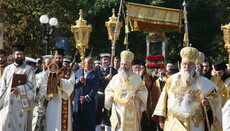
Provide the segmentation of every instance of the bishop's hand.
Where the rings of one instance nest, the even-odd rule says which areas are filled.
[[[113,102],[113,97],[111,95],[108,99],[109,102]]]
[[[161,129],[164,129],[164,121],[162,116],[159,116],[159,125]]]
[[[133,96],[133,99],[138,99],[139,98],[138,94],[135,93]]]
[[[163,129],[164,129],[164,123],[163,122],[159,122],[160,128]]]
[[[209,104],[209,102],[207,98],[205,98],[201,100],[202,105],[204,106],[208,106]]]

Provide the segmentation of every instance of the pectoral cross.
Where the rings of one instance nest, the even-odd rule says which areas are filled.
[[[194,122],[194,126],[197,127],[199,127],[200,122],[204,120],[204,118],[201,113],[200,110],[196,110],[195,114],[191,117],[193,122]]]

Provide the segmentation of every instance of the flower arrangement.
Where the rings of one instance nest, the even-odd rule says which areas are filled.
[[[148,64],[147,63],[146,68],[164,68],[164,64]]]
[[[150,55],[146,57],[147,62],[146,67],[147,68],[151,69],[155,69],[164,68],[164,63],[163,59],[164,61],[164,56],[162,55]]]
[[[154,61],[160,61],[164,60],[164,56],[162,55],[150,55],[146,57],[147,60]]]

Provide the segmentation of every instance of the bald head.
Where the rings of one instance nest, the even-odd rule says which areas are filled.
[[[91,57],[86,57],[85,62],[84,60],[85,64],[85,68],[84,66],[85,71],[89,71],[93,69],[94,63],[93,58]]]

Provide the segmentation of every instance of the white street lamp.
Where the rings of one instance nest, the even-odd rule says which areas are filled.
[[[48,16],[46,15],[42,15],[39,20],[41,20],[39,21],[43,24],[47,24],[49,20]]]
[[[51,18],[49,21],[49,23],[51,26],[55,26],[59,23],[58,22],[57,18],[53,18],[55,17]]]
[[[51,35],[53,34],[55,26],[59,23],[58,22],[57,18],[52,17],[50,20],[47,15],[42,15],[39,20],[40,20],[40,22],[42,25],[42,30],[45,41],[46,47],[46,55],[50,54],[49,53],[49,40]],[[48,24],[49,22],[49,26]]]

